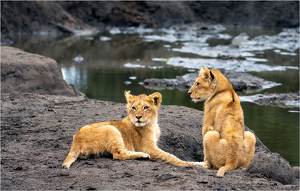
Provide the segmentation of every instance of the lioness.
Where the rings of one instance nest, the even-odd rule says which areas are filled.
[[[157,92],[148,96],[143,94],[136,96],[130,94],[130,91],[126,91],[125,95],[127,102],[127,108],[129,115],[121,121],[115,121],[101,122],[83,126],[73,137],[73,142],[71,148],[67,157],[62,165],[65,168],[69,168],[72,163],[76,160],[78,156],[82,158],[91,154],[94,154],[97,158],[101,156],[102,153],[109,152],[113,155],[113,159],[124,160],[142,158],[148,159],[156,161],[160,161],[179,166],[189,166],[201,163],[197,162],[189,162],[183,161],[174,156],[159,149],[156,143],[160,135],[160,129],[157,123],[158,112],[162,99],[161,94]]]
[[[204,108],[204,122],[202,130],[204,153],[204,161],[200,163],[204,167],[210,169],[219,169],[216,176],[222,176],[227,172],[235,169],[248,167],[254,154],[256,140],[254,134],[246,130],[245,132],[243,111],[241,107],[239,98],[229,81],[220,71],[204,67],[199,71],[199,75],[188,92],[194,102],[206,100]]]

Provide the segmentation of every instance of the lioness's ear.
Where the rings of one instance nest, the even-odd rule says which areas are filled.
[[[150,95],[149,94],[149,98],[153,101],[154,105],[157,105],[155,106],[159,107],[161,102],[162,102],[162,95],[158,92],[156,92],[154,93]]]
[[[124,94],[126,99],[128,103],[131,102],[132,97],[133,97],[130,93],[130,91],[125,91]]]

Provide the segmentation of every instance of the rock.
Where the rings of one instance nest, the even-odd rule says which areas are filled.
[[[234,46],[240,47],[241,46],[247,45],[249,42],[248,40],[241,36],[237,36],[233,38],[231,44]]]
[[[276,153],[257,152],[253,157],[250,164],[247,169],[246,171],[252,173],[260,173],[265,176],[272,179],[277,181],[283,184],[291,184],[293,181],[293,177],[294,177],[292,168],[291,167],[288,162],[277,153]]]
[[[12,170],[21,171],[22,170],[22,166],[19,166],[15,168]]]
[[[232,59],[241,60],[246,60],[246,57],[240,56],[242,55],[235,57],[232,55],[224,55],[218,54],[217,58],[219,59],[226,60],[234,60]]]
[[[294,177],[297,179],[299,179],[300,169],[300,167],[294,166],[296,167],[292,167]]]
[[[290,184],[298,186],[299,188],[300,184],[300,180],[298,179],[294,179],[292,183]]]
[[[283,93],[279,94],[275,93],[269,94],[268,93],[262,94],[258,94],[250,96],[240,96],[240,100],[243,101],[253,102],[254,103],[260,105],[267,105],[279,107],[284,108],[293,108],[298,107],[299,109],[299,91],[296,93]]]
[[[61,69],[55,60],[40,55],[28,53],[18,49],[10,47],[2,46],[1,49],[1,94],[10,93],[17,93],[22,92],[45,94],[55,95],[76,96],[80,96],[84,97],[85,95],[77,90],[71,85],[67,84],[62,75]]]

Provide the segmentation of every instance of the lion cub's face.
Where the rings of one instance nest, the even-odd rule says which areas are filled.
[[[195,81],[193,85],[188,92],[194,102],[198,102],[201,101],[206,100],[212,97],[214,93],[213,92],[214,88],[216,84],[216,79],[215,79],[213,74],[212,73],[208,68],[204,67],[199,71],[199,75],[198,77]]]
[[[162,98],[161,94],[157,92],[152,94],[148,96],[143,94],[136,96],[130,94],[130,91],[125,92],[125,94],[127,102],[127,108],[130,119],[130,120],[134,125],[138,127],[142,127],[153,122],[156,122],[157,118],[157,115],[160,104],[162,100]]]

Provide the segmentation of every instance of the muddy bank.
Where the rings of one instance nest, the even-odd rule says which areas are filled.
[[[269,172],[259,172],[251,173],[246,169],[241,169],[226,173],[223,178],[216,177],[216,170],[208,170],[199,166],[187,167],[178,167],[158,162],[133,160],[127,161],[119,161],[107,158],[79,160],[74,163],[69,170],[60,167],[67,155],[72,142],[72,137],[83,125],[100,121],[121,120],[127,115],[124,104],[88,99],[74,99],[77,97],[70,97],[54,95],[45,95],[25,93],[21,94],[2,94],[1,101],[1,181],[1,190],[22,189],[34,190],[41,189],[139,189],[166,189],[170,190],[181,189],[239,189],[248,190],[252,189],[283,190],[300,189],[295,185],[286,185],[274,180]],[[158,144],[160,148],[175,155],[183,160],[196,161],[203,161],[203,154],[202,137],[201,133],[203,112],[185,107],[177,106],[166,106],[162,105],[159,114],[159,123],[162,133]],[[256,153],[271,153],[257,137]],[[280,157],[281,162],[290,168],[289,163]],[[285,173],[287,172],[280,169],[279,165],[276,170]],[[288,173],[288,178],[293,173],[291,169]]]
[[[248,90],[248,92],[252,91],[250,92],[260,91],[263,89],[269,88],[280,84],[273,82],[264,80],[264,79],[257,77],[247,73],[235,72],[227,70],[221,70],[223,69],[219,70],[228,78],[232,85],[235,91],[239,91]],[[146,88],[153,89],[177,88],[184,91],[188,90],[193,84],[195,80],[198,76],[198,72],[194,73],[190,73],[182,76],[178,76],[177,75],[175,79],[145,79],[143,83]]]
[[[10,42],[9,36],[13,34],[53,33],[72,33],[91,32],[97,29],[102,29],[106,27],[116,26],[121,27],[140,26],[154,28],[165,27],[169,27],[176,24],[182,24],[196,22],[202,22],[212,24],[221,24],[235,26],[280,27],[295,27],[299,26],[299,2],[295,1],[281,2],[233,2],[229,1],[221,2],[197,1],[168,2],[152,1],[120,2],[116,1],[106,2],[102,1],[60,2],[44,2],[40,1],[26,2],[13,2],[1,1],[1,42]]]

